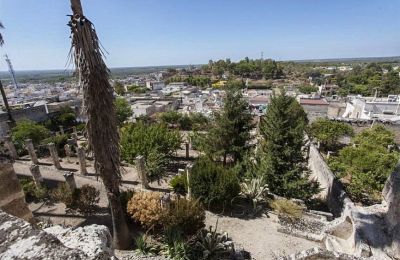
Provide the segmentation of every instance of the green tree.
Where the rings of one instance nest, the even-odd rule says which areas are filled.
[[[394,134],[386,129],[382,126],[374,126],[373,128],[365,130],[356,136],[353,140],[354,146],[348,146],[339,151],[339,156],[330,158],[329,165],[334,173],[344,182],[346,190],[354,201],[366,204],[380,203],[381,199],[381,192],[384,186],[386,180],[389,175],[394,169],[400,158],[400,155],[397,149],[391,150],[387,149],[389,145],[395,145]]]
[[[221,112],[215,113],[213,125],[204,141],[204,149],[209,158],[219,159],[222,155],[224,164],[226,164],[227,156],[231,156],[234,162],[241,159],[244,154],[248,149],[248,142],[250,139],[250,131],[254,126],[252,122],[252,116],[249,107],[248,102],[244,99],[240,90],[228,86],[224,100],[224,106]]]
[[[116,115],[118,123],[119,126],[123,125],[124,122],[131,116],[132,116],[132,110],[130,106],[128,101],[124,98],[116,98],[114,101],[116,113]]]
[[[53,131],[60,131],[59,127],[62,126],[65,128],[71,128],[71,127],[76,125],[77,124],[76,119],[76,115],[74,111],[71,107],[67,106],[63,106],[56,114],[50,116],[50,118],[44,122],[44,125],[49,129]]]
[[[180,147],[181,141],[181,137],[178,131],[168,129],[164,124],[153,124],[147,125],[140,122],[138,123],[125,125],[121,130],[121,146],[122,158],[130,163],[134,163],[137,156],[140,155],[144,156],[145,161],[149,177],[154,178],[152,179],[159,178],[165,172],[166,160],[168,156],[169,156]]]
[[[318,91],[318,88],[314,86],[308,85],[302,85],[298,87],[299,92],[305,94],[309,94],[314,93]]]
[[[264,139],[259,156],[260,163],[259,168],[259,173],[267,183],[271,192],[284,197],[293,198],[298,198],[307,200],[318,191],[318,184],[314,182],[309,182],[308,177],[309,173],[306,166],[306,161],[302,151],[304,143],[304,134],[307,123],[307,116],[303,109],[295,99],[284,93],[278,96],[274,95],[268,107],[266,116],[262,118],[260,127],[261,133]]]
[[[115,81],[114,86],[114,90],[118,95],[123,96],[125,94],[125,90],[124,86],[121,82],[117,81]]]
[[[347,135],[349,136],[353,136],[354,132],[352,127],[346,123],[334,121],[327,119],[323,118],[319,118],[311,124],[309,132],[310,132],[311,136],[320,141],[321,145],[324,150],[332,150],[337,147],[339,138]]]

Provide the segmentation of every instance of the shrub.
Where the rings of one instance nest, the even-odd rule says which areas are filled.
[[[72,191],[66,183],[61,183],[52,193],[52,197],[56,200],[64,203],[68,209],[76,210],[81,213],[86,214],[94,213],[93,212],[96,208],[96,206],[99,201],[99,191],[94,187],[90,185],[84,185],[80,188],[78,188]]]
[[[161,222],[163,214],[160,201],[161,193],[157,192],[139,192],[134,194],[132,198],[129,201],[127,205],[127,212],[134,220],[138,222],[143,226],[148,229],[153,229],[161,226]]]
[[[68,142],[68,136],[64,134],[65,135],[56,135],[48,138],[42,141],[43,145],[44,144],[54,143],[57,150],[58,155],[61,156],[65,156],[65,151],[64,147]]]
[[[218,165],[210,160],[202,158],[195,164],[192,170],[191,183],[191,187],[192,193],[194,197],[199,199],[203,202],[207,204],[223,204],[230,203],[233,198],[237,197],[240,191],[240,187],[238,179],[233,171],[226,169],[222,166]]]
[[[53,190],[52,189],[51,195],[54,200],[59,201],[65,204],[67,208],[72,209],[76,209],[76,202],[78,193],[77,192],[73,192],[69,187],[67,183],[63,182],[63,183],[58,184],[57,188]]]
[[[49,137],[50,133],[45,127],[34,122],[26,120],[27,121],[23,121],[19,122],[12,130],[11,129],[13,142],[14,142],[18,153],[21,154],[24,152],[24,148],[25,140],[28,139],[32,139],[33,144],[36,146],[43,140],[48,137]]]
[[[183,198],[179,198],[171,202],[170,209],[164,212],[164,215],[162,223],[165,228],[177,228],[181,230],[183,234],[188,235],[193,235],[199,230],[204,227],[205,217],[205,212],[201,204],[198,200],[188,200]]]
[[[173,177],[170,182],[170,185],[175,193],[182,195],[186,195],[187,191],[187,179],[186,174],[181,174]]]
[[[282,216],[287,217],[294,219],[300,219],[303,213],[303,208],[294,202],[290,200],[286,199],[275,199],[271,204],[271,206],[278,214]]]
[[[79,193],[77,203],[76,201],[77,206],[77,210],[82,213],[89,214],[93,212],[96,208],[97,203],[98,204],[99,200],[99,196],[100,192],[93,186],[89,185],[85,184],[87,185],[83,185],[80,189],[77,189],[78,193]]]
[[[29,201],[42,201],[48,197],[48,190],[45,186],[39,187],[41,188],[36,187],[36,186],[33,180],[26,178],[24,178],[20,180],[20,183],[25,194],[26,199]]]

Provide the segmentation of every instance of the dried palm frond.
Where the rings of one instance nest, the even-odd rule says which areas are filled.
[[[87,114],[88,120],[86,128],[89,148],[94,154],[95,160],[95,171],[101,175],[107,194],[110,206],[113,225],[113,236],[115,249],[124,249],[128,248],[130,242],[128,228],[125,219],[125,214],[119,198],[120,193],[119,186],[121,180],[120,163],[119,137],[113,99],[113,89],[109,82],[109,71],[103,60],[103,55],[95,29],[93,25],[83,14],[82,8],[80,0],[71,0],[71,6],[73,14],[70,18],[69,26],[71,30],[71,34],[72,44],[70,52],[71,58],[75,64],[79,81],[79,84],[83,91],[84,108]]]
[[[87,128],[89,149],[94,152],[96,168],[100,174],[105,172],[101,170],[109,163],[113,171],[106,173],[117,175],[119,181],[120,177],[119,163],[120,165],[119,137],[113,101],[113,89],[109,82],[109,71],[103,60],[103,55],[95,29],[93,25],[86,17],[73,15],[69,23],[71,30],[72,45],[70,53],[75,64],[80,87],[83,89],[84,107],[88,117]]]

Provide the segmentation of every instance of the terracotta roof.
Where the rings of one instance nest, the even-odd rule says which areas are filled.
[[[318,99],[304,98],[300,98],[300,104],[303,105],[329,105],[329,103],[324,99]]]

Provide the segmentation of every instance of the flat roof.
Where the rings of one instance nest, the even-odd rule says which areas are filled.
[[[300,104],[303,105],[329,105],[329,103],[324,99],[320,99],[304,98],[300,98]]]

